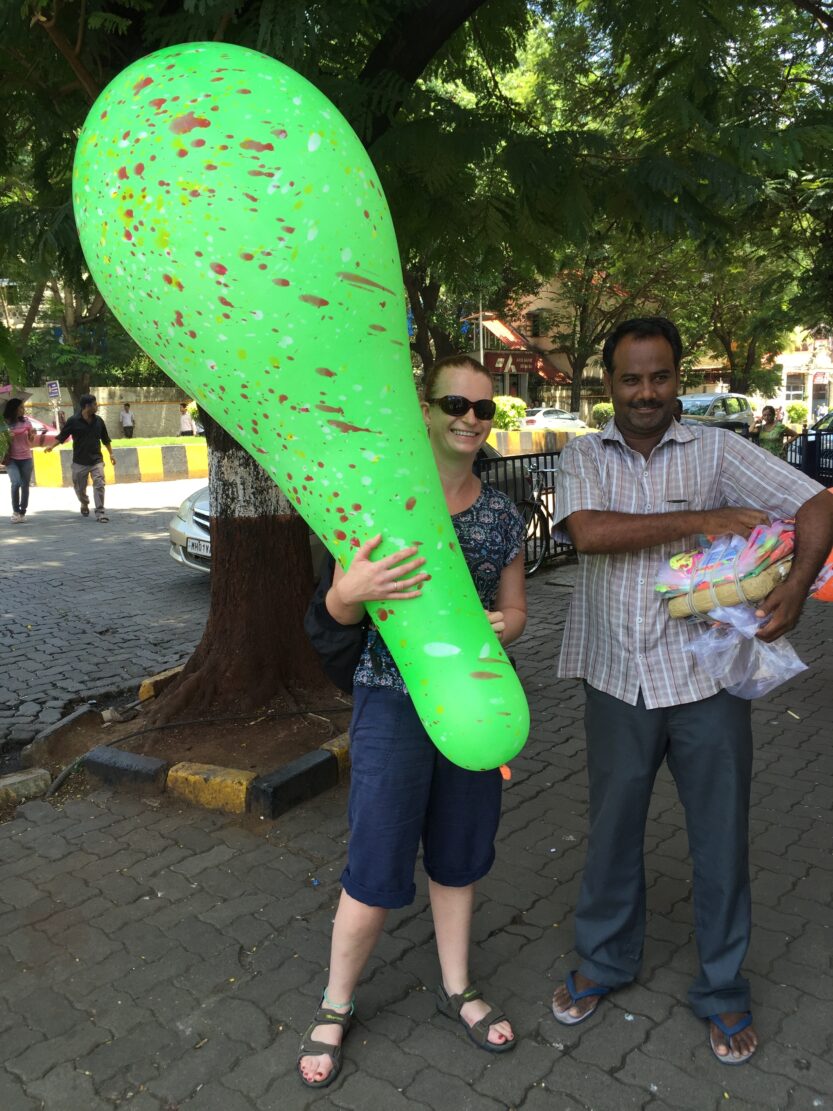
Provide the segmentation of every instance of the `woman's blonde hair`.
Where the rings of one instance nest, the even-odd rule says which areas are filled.
[[[483,374],[489,379],[491,384],[493,380],[490,372],[481,362],[466,354],[456,354],[443,357],[435,362],[433,366],[425,373],[423,381],[422,394],[424,400],[431,400],[437,380],[444,369],[454,367],[459,367]]]

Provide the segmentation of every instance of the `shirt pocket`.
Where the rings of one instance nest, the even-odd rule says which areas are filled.
[[[664,512],[696,511],[701,509],[701,493],[692,482],[686,482],[685,476],[679,468],[673,467],[666,476],[664,495]]]

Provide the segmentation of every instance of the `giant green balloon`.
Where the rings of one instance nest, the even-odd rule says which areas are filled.
[[[76,219],[89,270],[112,310],[140,345],[262,464],[345,568],[357,546],[380,531],[385,537],[379,556],[419,542],[432,577],[419,600],[371,605],[367,608],[390,649],[428,734],[447,758],[470,770],[496,767],[519,753],[528,732],[528,708],[516,675],[486,619],[456,541],[414,392],[398,250],[385,199],[368,155],[342,116],[317,89],[284,65],[251,50],[217,43],[170,46],[128,67],[106,88],[91,110],[77,144],[73,188]],[[289,589],[276,566],[274,587]]]

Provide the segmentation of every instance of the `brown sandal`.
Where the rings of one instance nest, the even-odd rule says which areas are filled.
[[[490,1027],[508,1017],[501,1011],[487,1002],[489,1009],[481,1019],[470,1025],[460,1014],[462,1007],[472,1001],[483,998],[482,993],[472,984],[460,994],[448,995],[441,984],[438,989],[438,1009],[449,1018],[456,1019],[462,1024],[471,1040],[480,1048],[488,1052],[497,1053],[507,1052],[515,1048],[516,1042],[515,1037],[502,1043],[491,1042],[488,1037]]]
[[[352,1002],[349,1011],[342,1014],[325,1006],[322,1000],[312,1022],[302,1037],[296,1061],[298,1075],[305,1086],[312,1088],[324,1088],[333,1082],[341,1071],[341,1050],[352,1020],[354,1008]],[[319,1081],[306,1080],[300,1069],[300,1061],[304,1056],[329,1056],[333,1063],[333,1067],[326,1077]],[[316,1026],[330,1024],[339,1025],[342,1029],[342,1042],[338,1046],[312,1039],[311,1034]]]

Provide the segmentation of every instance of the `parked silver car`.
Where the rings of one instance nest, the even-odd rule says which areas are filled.
[[[703,423],[718,427],[729,428],[747,435],[754,424],[754,414],[747,398],[742,395],[730,393],[717,393],[713,394],[685,394],[680,397],[683,411],[683,422]]]

